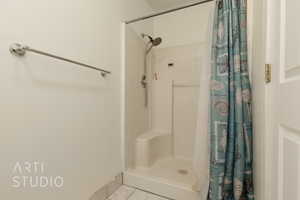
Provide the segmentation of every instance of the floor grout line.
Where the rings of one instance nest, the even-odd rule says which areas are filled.
[[[147,197],[143,200],[152,200],[154,196],[155,197],[157,198],[158,197],[163,199],[164,200],[174,200],[167,197],[150,192],[142,189],[136,188],[138,187],[131,186],[124,184],[118,189],[118,190],[114,192],[111,196],[115,194],[117,194],[121,187],[124,187],[124,189],[131,190],[131,192],[129,194],[121,195],[120,198],[125,200],[130,200],[133,196],[139,192],[145,193],[145,197]],[[119,196],[117,199],[113,198],[109,200],[118,200],[119,198]],[[108,200],[110,197],[107,198],[107,199]],[[137,198],[132,198],[135,199]]]
[[[135,193],[136,191],[137,190],[150,194],[163,198],[165,198],[167,200],[175,200],[164,196],[153,193],[145,190],[143,190],[139,188],[127,185],[124,184],[124,186],[128,186],[127,187],[135,189]]]
[[[130,188],[134,189],[134,191],[128,197],[127,200],[129,200],[134,194],[136,192],[137,189],[136,188],[129,187]],[[123,185],[126,186],[126,185]],[[127,187],[128,187],[128,186]]]

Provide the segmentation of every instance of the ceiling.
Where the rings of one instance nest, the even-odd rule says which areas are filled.
[[[192,3],[198,2],[202,0],[147,0],[147,1],[152,8],[156,10],[160,10],[164,9],[173,8],[179,6],[186,5]]]

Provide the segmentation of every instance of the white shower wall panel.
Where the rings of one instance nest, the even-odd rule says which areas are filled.
[[[144,59],[145,43],[139,35],[128,25],[126,28],[126,81],[126,94],[125,98],[126,106],[125,112],[126,114],[125,128],[126,136],[126,153],[125,151],[126,159],[126,166],[130,168],[134,166],[135,144],[137,137],[145,132],[149,129],[149,109],[146,108],[144,104],[145,100],[144,89],[140,83],[142,76],[144,72]]]
[[[172,81],[176,85],[199,85],[200,79],[200,68],[209,66],[202,66],[204,59],[203,55],[207,55],[209,36],[209,23],[212,16],[214,6],[213,2],[167,14],[156,18],[153,20],[154,28],[154,35],[157,37],[162,37],[163,41],[155,50],[155,54],[153,64],[153,69],[158,80],[153,80],[153,113],[152,115],[153,129],[168,132],[172,130],[172,125],[174,122],[173,129],[174,136],[173,140],[175,157],[191,159],[193,155],[197,115],[199,87],[193,87],[175,88],[172,91]]]
[[[212,2],[208,3],[186,9],[180,10],[175,12],[160,16],[154,19],[154,35],[158,36],[163,38],[163,43],[157,48],[163,48],[183,45],[200,43],[207,42],[208,38],[208,27],[210,26],[211,18],[213,14],[214,4],[216,3]]]
[[[154,57],[154,64],[153,72],[156,74],[157,80],[153,79],[153,92],[152,90],[153,103],[152,107],[153,111],[152,120],[154,129],[167,132],[174,131],[174,139],[173,137],[175,157],[192,158],[196,127],[199,88],[201,63],[204,45],[202,44],[194,44],[192,45],[187,45],[165,48],[156,49]],[[174,66],[168,66],[171,62]],[[172,89],[173,83],[175,87]]]
[[[178,158],[189,159],[189,160],[193,159],[196,129],[198,114],[198,107],[199,87],[190,86],[186,87],[175,87],[173,91],[174,91],[174,128],[173,132],[174,136],[174,155]]]

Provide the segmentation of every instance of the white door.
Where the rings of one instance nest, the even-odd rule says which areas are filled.
[[[272,83],[270,85],[267,106],[269,106],[269,119],[267,119],[272,125],[269,133],[272,152],[273,159],[273,170],[270,170],[272,180],[269,188],[273,194],[273,199],[282,200],[300,200],[300,0],[268,0],[268,32],[267,37],[269,40],[269,44],[267,44],[267,58],[272,65],[273,75]]]

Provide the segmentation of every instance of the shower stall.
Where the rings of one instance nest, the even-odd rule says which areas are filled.
[[[198,133],[206,132],[207,124],[201,115],[207,107],[204,99],[208,96],[208,86],[209,72],[210,30],[212,23],[214,2],[202,4],[151,18],[126,24],[124,30],[124,106],[124,184],[157,194],[172,199],[200,200],[201,190],[205,191],[205,183],[207,179],[206,172],[200,171],[201,167],[207,165],[205,161],[208,154],[207,149],[208,138]]]

